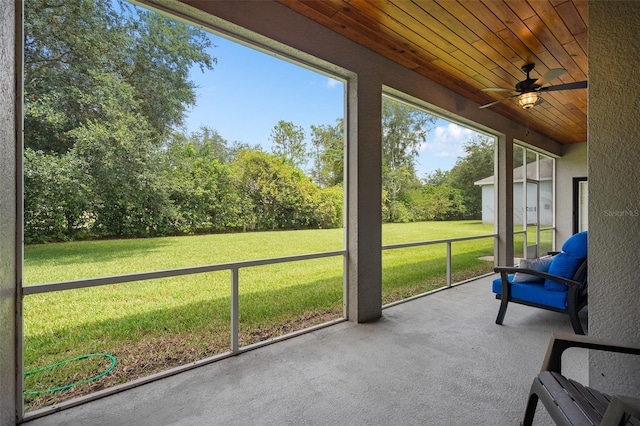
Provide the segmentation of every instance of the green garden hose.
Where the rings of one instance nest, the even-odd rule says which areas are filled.
[[[99,379],[113,370],[116,365],[116,358],[109,354],[96,353],[94,354],[88,354],[58,362],[48,366],[25,372],[24,375],[26,377],[43,371],[50,370],[68,363],[92,357],[105,357],[111,360],[111,365],[103,372],[93,377],[86,379],[84,379],[74,383],[58,387],[44,390],[33,390],[35,391],[25,390],[23,394],[30,395],[35,395],[45,393],[52,393],[64,390]]]

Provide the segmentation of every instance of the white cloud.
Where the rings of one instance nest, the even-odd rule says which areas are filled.
[[[326,83],[326,87],[330,89],[332,89],[338,86],[341,82],[332,78],[328,78]]]
[[[422,144],[420,150],[426,155],[443,158],[456,158],[464,156],[463,144],[475,134],[473,130],[460,126],[454,123],[446,123],[448,124],[438,126],[428,135],[426,143]]]

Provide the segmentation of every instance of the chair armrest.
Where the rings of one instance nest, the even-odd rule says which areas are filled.
[[[562,284],[566,285],[570,287],[581,288],[584,284],[570,279],[546,273],[531,269],[515,267],[503,266],[493,268],[495,272],[510,274],[518,272],[536,276],[546,279],[549,279]]]
[[[640,419],[640,399],[617,395],[613,395],[604,415],[600,426],[617,426],[625,424],[625,426],[630,418]]]
[[[628,344],[614,340],[567,333],[554,333],[551,338],[542,366],[541,371],[553,371],[561,374],[561,361],[562,355],[565,350],[573,347],[636,355],[640,355],[640,345]]]

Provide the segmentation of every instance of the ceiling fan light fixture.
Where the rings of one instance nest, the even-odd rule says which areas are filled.
[[[529,109],[533,107],[537,102],[539,98],[538,93],[534,92],[527,92],[520,94],[518,97],[518,102],[520,106],[524,109]]]

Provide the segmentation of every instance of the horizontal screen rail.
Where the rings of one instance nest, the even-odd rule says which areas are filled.
[[[191,267],[170,269],[150,272],[145,272],[76,280],[23,286],[22,289],[23,295],[30,295],[51,292],[84,288],[163,278],[173,277],[227,270],[237,270],[244,268],[267,265],[316,259],[346,255],[346,250],[333,251],[300,255],[235,262]]]
[[[446,279],[447,287],[452,287],[452,243],[457,242],[461,242],[482,239],[486,239],[490,238],[497,239],[497,234],[487,234],[485,235],[474,236],[435,240],[409,243],[405,243],[383,246],[382,250],[396,249],[443,244],[446,244]]]
[[[496,238],[498,234],[489,234],[485,235],[474,236],[446,239],[417,242],[386,245],[382,247],[382,250],[394,249],[415,247],[422,246],[441,244],[456,242],[467,241],[479,239],[492,238]]]

